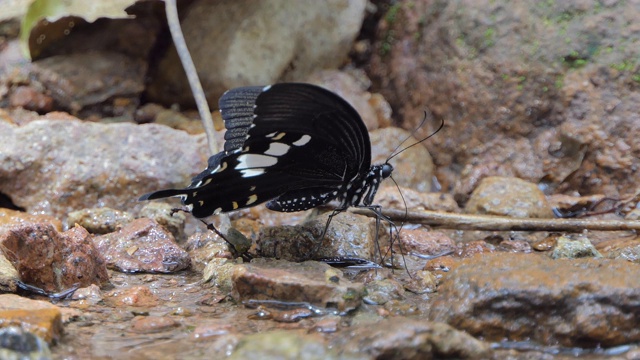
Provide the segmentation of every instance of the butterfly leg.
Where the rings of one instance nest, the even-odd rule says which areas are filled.
[[[327,232],[331,222],[334,216],[335,216],[346,210],[346,208],[340,208],[342,209],[337,209],[333,210],[331,214],[328,217],[327,221],[323,230],[320,236],[316,246],[313,252],[314,255],[317,254],[322,244],[323,244],[324,238]]]
[[[238,256],[242,257],[246,261],[250,261],[253,257],[245,251],[242,251],[236,247],[235,243],[229,240],[227,236],[226,236],[220,231],[211,223],[208,223],[201,219],[198,219],[204,224],[205,224],[208,230],[212,231],[222,238],[229,246],[232,251],[232,254],[237,257]],[[240,232],[236,230],[233,235],[236,236],[244,236]]]
[[[382,207],[379,205],[367,205],[365,206],[356,206],[359,208],[364,208],[369,210],[373,212],[376,216],[376,229],[375,240],[376,252],[378,252],[380,257],[380,262],[382,263],[387,255],[391,250],[394,240],[393,234],[395,230],[396,236],[395,236],[399,241],[399,235],[402,224],[399,229],[393,221],[382,213]],[[390,244],[388,251],[383,255],[382,255],[378,239],[379,232],[379,228],[381,224],[381,220],[387,222],[390,226],[389,230]],[[399,248],[404,260],[404,252],[401,244],[398,240]],[[391,258],[393,262],[393,258],[391,257]],[[393,268],[393,263],[391,265]]]

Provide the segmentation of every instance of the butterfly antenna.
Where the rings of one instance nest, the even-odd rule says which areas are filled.
[[[433,136],[439,132],[444,126],[444,119],[441,119],[441,123],[439,127],[432,133],[428,136],[396,152],[396,151],[409,137],[413,136],[418,129],[426,122],[427,118],[427,111],[424,112],[425,115],[422,121],[418,127],[412,131],[412,133],[402,142],[396,148],[392,154],[387,158],[386,162],[389,162],[393,158],[412,147],[417,145],[425,141]]]

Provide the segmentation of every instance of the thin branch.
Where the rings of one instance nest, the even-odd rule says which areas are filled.
[[[167,20],[174,44],[184,69],[199,112],[206,134],[208,142],[210,155],[218,154],[218,147],[214,138],[215,132],[213,125],[213,121],[209,107],[200,81],[194,64],[187,47],[180,25],[177,9],[176,0],[165,0],[165,8]]]
[[[531,218],[518,218],[484,215],[472,215],[432,211],[410,212],[405,215],[405,210],[383,210],[383,214],[393,220],[405,221],[411,223],[423,224],[441,228],[467,230],[506,231],[556,231],[579,232],[586,230],[617,231],[622,230],[640,230],[640,220],[604,220],[582,219],[553,219]],[[349,209],[354,213],[373,217],[376,215],[364,209],[355,209]]]

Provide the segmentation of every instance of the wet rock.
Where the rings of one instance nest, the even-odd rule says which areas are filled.
[[[395,317],[378,321],[374,326],[368,325],[364,326],[352,327],[348,335],[337,339],[335,346],[345,351],[369,355],[375,359],[427,359],[448,358],[469,359],[490,358],[492,353],[490,345],[474,338],[465,332],[457,330],[446,324],[429,322],[402,317]]]
[[[209,261],[203,271],[203,282],[210,282],[223,293],[228,293],[232,291],[233,287],[233,274],[237,263],[224,258],[214,258]]]
[[[256,3],[245,0],[233,2],[199,1],[192,4],[183,15],[182,27],[199,74],[209,103],[216,103],[220,95],[231,87],[273,83],[277,80],[300,81],[317,69],[335,68],[343,63],[361,26],[364,15],[366,2],[362,0],[353,1],[337,0],[329,2],[319,2],[308,0],[291,3],[283,0]],[[170,51],[160,62],[157,78],[148,90],[151,98],[171,103],[192,103],[193,99],[176,52]],[[266,63],[260,59],[271,59]]]
[[[436,275],[429,271],[424,270],[420,270],[413,273],[411,278],[406,282],[404,286],[406,290],[411,292],[415,294],[420,294],[431,293],[435,292],[437,284],[437,280]]]
[[[176,244],[172,235],[155,221],[148,219],[136,219],[119,230],[119,231],[95,237],[94,242],[96,247],[105,258],[109,268],[125,272],[152,272],[169,273],[187,269],[190,265],[190,259],[187,252]]]
[[[224,323],[218,322],[213,322],[211,323],[204,323],[197,326],[193,329],[192,338],[195,340],[210,341],[212,337],[217,337],[234,333],[237,331],[231,323],[225,322]]]
[[[455,242],[448,236],[442,232],[429,230],[424,228],[419,228],[417,229],[403,229],[400,233],[400,246],[395,245],[397,249],[401,249],[407,254],[415,253],[423,255],[438,255],[449,251],[453,251],[456,247]]]
[[[15,107],[21,107],[25,109],[42,113],[46,113],[52,111],[54,102],[53,98],[36,90],[35,88],[27,86],[18,86],[12,93],[10,96],[9,101],[10,106]]]
[[[434,164],[428,151],[423,145],[418,145],[407,149],[394,158],[392,162],[394,169],[392,176],[400,186],[413,189],[420,192],[429,192],[431,189],[431,185],[434,173]],[[395,127],[388,127],[375,130],[370,132],[370,139],[372,146],[372,164],[377,164],[384,163],[391,156],[393,151],[396,150],[402,140],[408,138],[406,144],[412,144],[418,141],[405,130]],[[384,181],[381,185],[396,188],[392,181]]]
[[[132,319],[131,324],[131,331],[142,334],[148,334],[161,332],[169,330],[179,327],[180,324],[174,319],[170,317],[164,316],[137,316]]]
[[[109,52],[81,52],[74,54],[54,56],[35,61],[32,70],[33,76],[49,90],[57,103],[74,114],[91,105],[96,105],[116,97],[129,97],[136,100],[144,89],[144,78],[147,68],[146,63],[139,59],[135,59],[122,54]]]
[[[248,359],[264,359],[268,360],[285,359],[346,359],[368,359],[368,357],[358,355],[356,351],[351,354],[341,354],[327,346],[322,337],[316,335],[302,334],[280,330],[254,334],[241,338],[229,359],[233,360]]]
[[[523,240],[504,240],[498,244],[497,249],[501,251],[524,253],[528,253],[532,251],[531,245],[527,242]]]
[[[343,312],[349,311],[358,307],[364,294],[364,285],[357,283],[352,283],[344,278],[341,272],[323,263],[311,261],[300,263],[293,263],[282,260],[256,259],[248,264],[242,264],[235,267],[232,278],[233,282],[233,295],[238,301],[257,300],[274,300],[282,302],[301,302],[324,308],[335,308]]]
[[[9,360],[12,359],[20,360],[27,359],[51,359],[52,355],[48,345],[43,339],[31,332],[22,328],[15,326],[6,326],[0,329],[0,358]]]
[[[121,228],[125,225],[133,221],[133,216],[127,212],[113,209],[106,207],[101,208],[96,208],[79,210],[69,213],[67,220],[67,227],[71,228],[78,224],[93,234],[106,234],[117,230]]]
[[[4,326],[14,326],[30,332],[45,340],[48,343],[57,342],[61,338],[63,330],[62,319],[60,309],[56,306],[44,301],[37,301],[11,294],[2,294],[0,297],[0,320]]]
[[[190,176],[204,168],[206,157],[206,148],[203,137],[192,137],[183,132],[156,125],[111,124],[107,125],[77,121],[67,115],[68,120],[34,121],[20,127],[0,121],[0,183],[0,192],[8,196],[14,204],[32,213],[46,214],[62,219],[70,212],[83,208],[104,207],[135,212],[142,206],[136,199],[146,192],[172,186],[182,186],[188,184]],[[52,118],[56,114],[48,114],[39,119],[46,120]]]
[[[185,245],[185,250],[188,251],[191,259],[192,269],[199,272],[207,271],[204,270],[213,259],[226,259],[231,255],[228,249],[228,245],[216,234],[210,231],[204,232],[196,232],[189,237]]]
[[[459,265],[445,275],[432,304],[430,318],[446,322],[458,329],[466,331],[473,335],[480,335],[488,341],[501,341],[505,339],[516,341],[531,340],[548,345],[558,345],[573,347],[606,347],[634,342],[640,340],[640,330],[637,326],[638,319],[637,300],[640,296],[639,276],[640,266],[626,261],[602,259],[552,260],[542,255],[498,253],[464,259]]]
[[[551,207],[562,214],[575,215],[588,212],[586,211],[598,211],[595,205],[599,204],[607,197],[602,194],[598,194],[585,196],[574,196],[563,194],[553,194],[548,197],[548,201]]]
[[[403,187],[400,188],[400,192],[393,186],[385,186],[379,190],[376,196],[376,203],[380,204],[383,208],[391,208],[404,210],[406,201],[406,208],[410,211],[417,211],[428,210],[452,212],[460,212],[460,208],[451,194],[443,193],[426,193]],[[402,197],[400,195],[401,191]]]
[[[29,285],[35,286],[51,293],[67,290],[75,285],[84,286],[95,284],[102,286],[109,282],[104,259],[92,243],[92,236],[84,228],[77,226],[60,234],[51,224],[26,224],[22,226],[15,227],[0,236],[0,242],[5,250],[5,254],[19,273],[21,281]]]
[[[325,213],[310,220],[301,225],[263,228],[257,241],[258,253],[262,256],[283,259],[293,261],[302,261],[310,259],[338,257],[356,257],[366,259],[373,259],[375,254],[375,219],[346,212],[343,212],[333,218],[321,244],[319,239],[325,228],[329,213]],[[381,227],[378,240],[382,243],[388,232]]]
[[[340,328],[340,324],[342,319],[338,316],[324,316],[316,321],[313,327],[314,331],[322,333],[332,333],[336,332]]]
[[[492,245],[482,240],[479,240],[470,242],[467,243],[459,244],[454,254],[459,257],[464,258],[472,257],[478,254],[492,253],[496,251],[495,246]]]
[[[186,214],[181,211],[173,211],[174,207],[166,203],[160,202],[151,202],[147,204],[140,210],[139,217],[152,219],[172,233],[176,241],[180,243],[186,239],[185,230]]]
[[[20,277],[16,269],[10,261],[5,257],[4,252],[0,252],[0,291],[5,292],[16,292],[18,284]]]
[[[404,299],[404,289],[400,283],[396,280],[387,278],[387,279],[376,280],[366,284],[366,294],[363,299],[366,304],[383,305],[393,299]]]
[[[87,306],[91,306],[99,304],[103,299],[102,294],[99,287],[93,284],[87,287],[77,289],[72,295],[72,299],[75,300],[74,305],[80,304],[79,308],[80,307]]]
[[[625,238],[627,239],[615,239],[599,243],[596,247],[606,258],[613,259],[623,259],[640,265],[640,244],[637,239]]]
[[[62,223],[57,219],[51,216],[39,214],[31,214],[24,212],[4,208],[0,208],[0,233],[1,233],[17,225],[29,223],[33,224],[48,223],[54,226],[57,231],[62,231]]]
[[[467,213],[477,214],[498,215],[523,218],[553,218],[553,214],[549,205],[544,195],[535,184],[516,178],[492,177],[487,177],[481,181],[477,188],[472,193],[470,198],[465,207]]]
[[[146,286],[133,286],[127,288],[115,290],[105,295],[104,298],[105,302],[117,307],[125,306],[140,307],[156,307],[159,303],[159,298]]]
[[[535,241],[531,244],[532,248],[538,251],[547,251],[551,250],[555,247],[557,240],[561,235],[557,233],[552,233],[545,237]]]
[[[555,259],[566,258],[573,259],[578,258],[591,257],[600,258],[602,256],[586,236],[580,235],[571,237],[567,236],[561,236],[557,238],[555,246],[551,254],[551,258]]]

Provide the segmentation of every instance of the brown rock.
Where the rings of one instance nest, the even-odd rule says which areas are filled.
[[[345,351],[367,354],[376,359],[412,359],[416,360],[444,358],[472,359],[489,358],[492,352],[489,344],[476,339],[463,331],[459,331],[446,324],[430,322],[402,317],[394,317],[377,322],[374,326],[369,324],[353,327],[348,336],[335,339],[337,343],[344,346]]]
[[[133,286],[128,288],[116,290],[111,292],[104,297],[105,301],[117,307],[122,306],[145,307],[153,307],[158,305],[159,301],[158,297],[146,286]]]
[[[410,148],[396,156],[390,163],[395,167],[392,176],[400,186],[410,188],[422,192],[426,192],[430,191],[434,173],[434,165],[431,156],[426,148],[421,145],[417,145]],[[408,139],[404,144],[409,145],[418,141],[407,131],[396,127],[388,127],[375,130],[369,133],[372,146],[372,164],[377,164],[384,163],[401,144],[403,140]],[[395,186],[392,181],[387,180],[381,184],[395,188]]]
[[[49,343],[56,342],[61,338],[63,330],[62,316],[59,308],[56,306],[44,301],[37,301],[11,294],[2,294],[0,297],[0,321],[3,327],[12,326],[17,326],[22,328],[39,336]]]
[[[637,326],[640,316],[635,305],[640,294],[640,266],[626,261],[598,259],[551,260],[545,256],[499,253],[472,257],[464,260],[454,269],[445,276],[432,305],[430,318],[439,321],[444,321],[457,328],[492,341],[511,340],[515,341],[532,340],[545,344],[554,345],[588,347],[612,346],[634,342],[640,340],[640,330]]]
[[[380,205],[385,209],[388,208],[404,210],[406,201],[406,207],[408,211],[417,211],[428,210],[452,212],[460,212],[460,208],[454,199],[452,195],[444,193],[426,193],[403,187],[399,190],[393,186],[385,186],[379,190],[375,202]],[[400,195],[402,192],[402,198]]]
[[[43,94],[32,87],[24,86],[18,86],[13,92],[10,97],[9,102],[12,107],[21,107],[28,110],[36,111],[40,113],[46,113],[53,110],[53,99],[49,96]]]
[[[51,216],[39,214],[31,214],[24,212],[4,208],[0,208],[0,233],[1,233],[17,225],[25,224],[29,223],[33,224],[42,223],[48,223],[54,226],[57,231],[62,231],[62,223],[57,219]]]
[[[108,267],[122,272],[155,272],[168,273],[182,270],[190,267],[190,260],[187,252],[182,249],[175,243],[173,235],[153,220],[143,218],[134,220],[118,231],[104,235],[95,237],[94,242],[97,249],[104,255]]]
[[[91,51],[65,55],[58,55],[35,61],[32,70],[33,76],[50,90],[52,95],[58,104],[75,113],[90,105],[95,105],[118,96],[128,96],[136,99],[144,89],[144,78],[147,68],[146,63],[139,59],[135,59],[122,54],[110,52],[95,52]]]
[[[448,251],[453,251],[456,247],[455,242],[448,236],[442,232],[436,231],[432,231],[422,228],[416,229],[403,229],[400,233],[401,249],[407,253],[413,252],[424,255],[436,255],[444,253]]]
[[[148,334],[161,332],[173,329],[180,325],[176,320],[170,317],[166,316],[137,316],[132,319],[131,324],[131,330],[136,333],[144,334]]]
[[[67,220],[67,226],[71,228],[75,226],[76,224],[81,226],[91,233],[96,234],[106,234],[117,230],[133,220],[133,216],[127,212],[116,210],[106,207],[99,208],[85,209],[69,213]]]
[[[27,224],[22,226],[14,228],[0,236],[0,242],[4,248],[7,257],[18,271],[22,282],[43,289],[48,292],[57,292],[69,289],[75,285],[84,286],[95,284],[101,286],[109,282],[104,260],[94,246],[91,240],[92,236],[82,227],[75,227],[63,233],[57,232],[53,226],[48,224]]]
[[[364,291],[364,285],[356,283],[352,283],[344,278],[341,272],[323,263],[311,261],[300,263],[293,263],[282,260],[255,259],[252,263],[237,265],[233,273],[233,290],[232,294],[238,301],[257,300],[273,300],[285,302],[301,302],[325,308],[336,308],[341,311],[348,311],[356,308],[360,305]]]
[[[606,258],[615,259],[622,259],[633,262],[640,265],[640,244],[637,239],[624,238],[622,239],[615,239],[602,242],[596,245],[596,249],[600,251]]]
[[[173,211],[174,207],[164,202],[149,202],[140,210],[139,217],[148,218],[155,221],[173,234],[174,238],[179,242],[183,242],[186,238],[185,231],[185,224],[187,215],[183,212],[180,211],[176,212]]]
[[[635,81],[627,59],[637,57],[639,50],[634,48],[631,55],[624,45],[635,31],[627,25],[640,15],[637,2],[610,1],[604,4],[589,2],[551,2],[546,5],[524,1],[498,1],[494,2],[427,0],[380,5],[384,12],[379,23],[369,68],[373,81],[391,104],[404,128],[413,129],[426,108],[437,118],[446,120],[444,130],[427,142],[446,188],[463,175],[462,181],[456,188],[456,195],[466,196],[481,178],[490,175],[514,176],[536,183],[543,178],[551,190],[558,186],[584,193],[629,194],[637,185],[640,158],[632,155],[638,153],[640,132],[638,92],[627,87]],[[593,51],[597,50],[606,45],[612,51]],[[418,137],[430,133],[425,128]]]
[[[466,213],[493,215],[499,215],[524,218],[553,218],[553,213],[543,193],[538,189],[536,185],[517,178],[489,177],[484,179],[473,192],[465,208]]]

